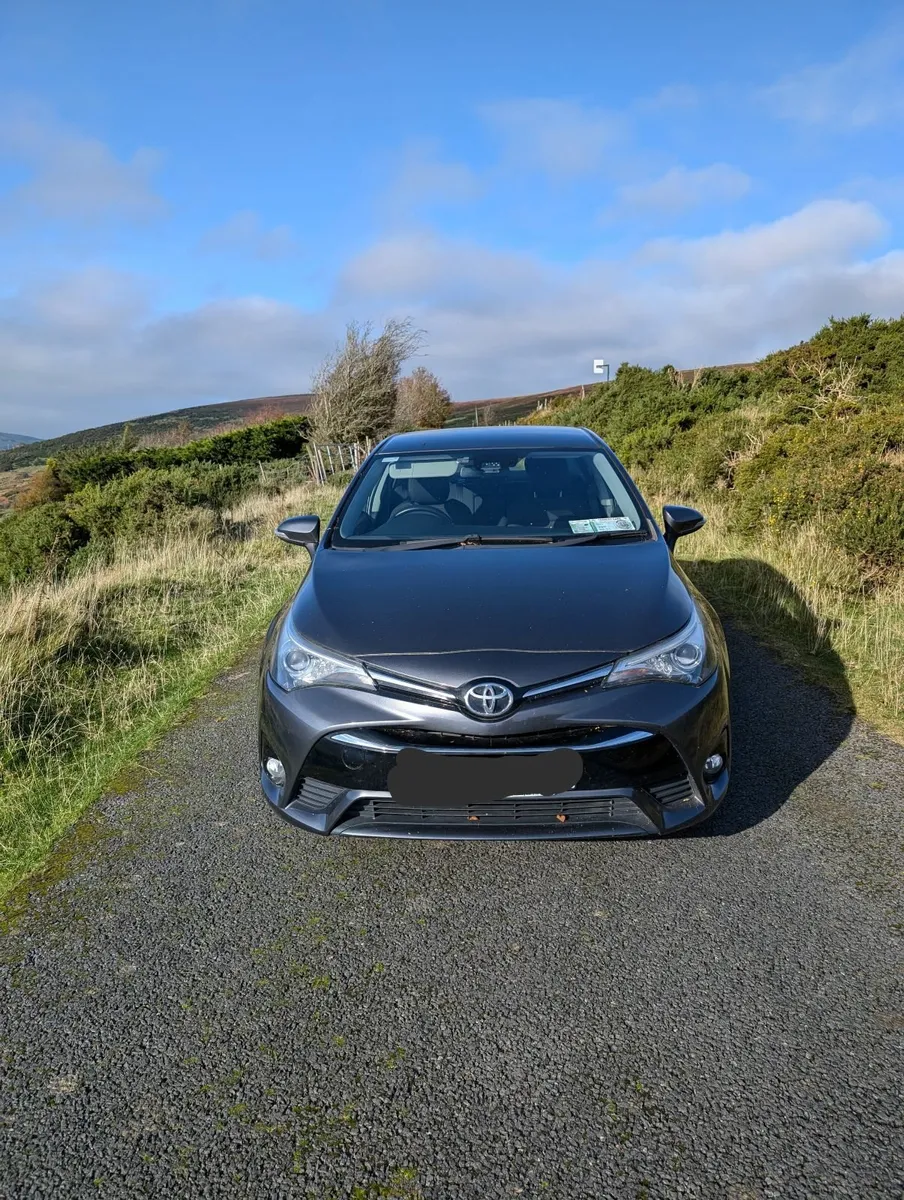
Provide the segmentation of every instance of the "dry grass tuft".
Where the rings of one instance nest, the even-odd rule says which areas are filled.
[[[807,674],[828,686],[862,715],[890,735],[904,740],[904,574],[893,574],[875,583],[864,577],[858,561],[833,546],[818,517],[798,528],[770,528],[753,538],[730,530],[727,507],[710,500],[700,506],[710,519],[701,531],[679,544],[679,558],[693,580],[720,609],[800,665]]]

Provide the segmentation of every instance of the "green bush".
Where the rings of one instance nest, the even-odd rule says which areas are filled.
[[[860,316],[830,322],[808,341],[769,356],[752,369],[699,371],[689,380],[668,367],[656,372],[623,363],[612,383],[595,386],[583,400],[570,397],[526,419],[533,424],[587,425],[602,435],[630,468],[650,469],[656,479],[704,501],[706,493],[716,489],[728,500],[731,525],[751,534],[766,526],[803,523],[820,513],[836,545],[856,555],[868,570],[904,565],[904,318],[888,322]]]
[[[658,372],[622,363],[613,382],[594,386],[583,399],[570,398],[530,417],[530,423],[586,426],[599,432],[629,467],[647,467],[685,431],[689,430],[709,414],[726,412],[746,404],[757,389],[755,375],[746,371],[725,373],[712,370],[700,372],[696,384],[684,383],[674,368],[667,366]]]
[[[231,466],[291,458],[301,453],[307,439],[308,422],[304,416],[287,416],[273,421],[198,440],[181,447],[156,447],[133,449],[118,447],[98,448],[62,456],[48,462],[69,492],[75,492],[89,484],[101,485],[143,470],[167,469],[197,463]]]
[[[0,522],[0,582],[17,582],[46,573],[53,574],[63,569],[75,551],[87,541],[87,535],[59,504],[52,502],[34,506],[20,513],[12,513]]]
[[[857,491],[839,513],[834,523],[836,539],[843,549],[866,562],[870,567],[887,568],[899,568],[904,566],[904,467],[888,464],[880,464],[868,472]]]
[[[152,535],[165,526],[178,521],[183,524],[190,512],[207,509],[217,513],[259,486],[259,474],[256,466],[240,465],[219,468],[213,465],[200,463],[167,470],[142,470],[102,485],[93,482],[71,495],[64,504],[69,517],[86,532],[90,540],[110,541],[121,535]]]

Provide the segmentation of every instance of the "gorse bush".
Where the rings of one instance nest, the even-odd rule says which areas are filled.
[[[52,576],[65,566],[76,550],[88,541],[87,535],[58,503],[44,503],[33,507],[24,512],[11,514],[0,520],[0,581],[23,580],[43,575]]]
[[[304,417],[288,417],[177,447],[134,448],[112,447],[84,452],[47,463],[16,510],[0,520],[0,586],[41,576],[58,577],[70,568],[105,561],[118,538],[153,539],[175,530],[206,536],[222,536],[229,533],[221,512],[253,492],[268,494],[280,485],[267,480],[259,464],[288,461],[305,445],[306,423]],[[290,480],[286,470],[283,486]]]
[[[183,466],[168,470],[141,470],[105,485],[89,484],[67,499],[64,507],[72,520],[88,534],[88,540],[103,539],[109,540],[122,535],[152,535],[173,522],[179,513],[190,513],[205,509],[218,512],[261,486],[257,467],[241,465],[219,468],[213,465],[199,463],[190,468]]]
[[[247,464],[294,457],[303,450],[307,438],[308,422],[304,416],[287,416],[264,424],[249,426],[179,446],[139,447],[132,448],[108,447],[65,455],[47,462],[47,470],[59,480],[64,490],[75,491],[88,484],[102,484],[138,471],[177,467],[197,463],[228,465]]]
[[[862,316],[830,322],[807,342],[771,355],[751,369],[729,371],[703,370],[688,382],[669,366],[657,372],[623,364],[612,383],[597,385],[580,401],[569,400],[528,418],[529,422],[586,425],[598,431],[632,469],[653,469],[660,480],[670,480],[685,495],[702,497],[716,491],[729,502],[728,519],[740,532],[804,524],[816,514],[826,518],[825,531],[839,547],[860,560],[865,578],[904,565],[904,317],[891,322]]]

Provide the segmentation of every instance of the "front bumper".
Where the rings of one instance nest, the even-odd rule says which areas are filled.
[[[364,836],[529,839],[657,836],[677,832],[707,819],[724,799],[731,769],[727,674],[720,668],[700,687],[666,683],[645,683],[610,689],[598,688],[526,706],[489,725],[445,708],[352,689],[317,686],[287,694],[277,687],[265,670],[261,675],[260,783],[266,799],[285,820],[314,833]],[[399,750],[409,746],[444,754],[538,754],[568,745],[581,753],[586,770],[574,788],[557,796],[522,795],[478,806],[463,796],[460,805],[435,807],[425,795],[422,805],[403,807],[392,799],[385,780]],[[268,756],[281,760],[287,781],[277,788],[262,767]],[[703,763],[717,751],[725,763],[715,778],[707,778]]]

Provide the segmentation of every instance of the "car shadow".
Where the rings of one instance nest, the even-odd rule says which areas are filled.
[[[712,819],[688,834],[692,836],[729,836],[756,825],[776,812],[799,786],[827,760],[846,738],[854,721],[854,705],[843,662],[831,646],[825,622],[818,619],[794,584],[765,562],[751,559],[685,560],[680,565],[723,617],[731,661],[732,747],[732,776],[727,798]],[[770,625],[779,622],[793,648],[773,650],[745,630],[755,629],[768,642]],[[803,668],[825,685],[806,679]]]

